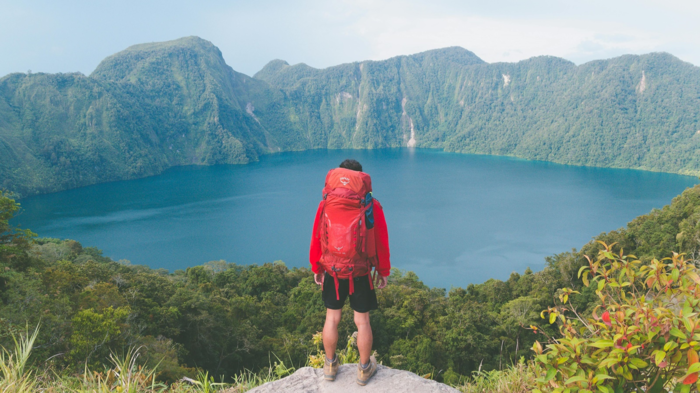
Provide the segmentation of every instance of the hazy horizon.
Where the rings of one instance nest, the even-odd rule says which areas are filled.
[[[236,72],[242,73],[251,77],[262,69],[266,65],[271,62],[277,60],[281,60],[286,62],[292,66],[299,64],[304,64],[315,69],[324,69],[350,63],[369,61],[382,61],[397,57],[414,55],[427,52],[451,48],[460,48],[471,52],[482,60],[489,64],[502,63],[516,63],[538,57],[555,57],[570,61],[578,66],[592,61],[607,60],[627,55],[642,56],[654,53],[667,53],[677,58],[673,53],[660,51],[636,54],[630,53],[624,53],[613,57],[597,59],[592,59],[581,63],[577,63],[565,58],[557,56],[544,54],[530,57],[514,61],[505,61],[489,62],[480,57],[477,53],[461,46],[448,46],[424,50],[419,52],[400,54],[381,59],[361,59],[351,60],[343,63],[333,64],[323,67],[315,67],[304,62],[294,63],[289,62],[285,59],[281,58],[275,58],[271,59],[266,63],[260,69],[248,74],[232,67]],[[186,36],[170,40],[160,41],[135,43],[124,48],[112,54],[106,56],[105,58],[122,51],[130,47],[143,44],[148,44],[173,41],[189,37],[196,37],[207,41],[218,47],[215,43],[203,37],[193,36]],[[77,72],[86,75],[90,75],[94,69],[87,73],[80,71],[61,71],[57,73],[73,73]],[[0,76],[0,78],[13,73],[24,73],[27,71],[15,71]],[[227,55],[221,50],[224,60]],[[42,73],[42,71],[38,71],[30,70],[34,73]],[[691,65],[698,67],[698,65],[691,63]]]

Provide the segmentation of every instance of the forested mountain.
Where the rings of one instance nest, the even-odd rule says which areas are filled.
[[[290,66],[279,60],[271,62],[255,76],[282,90],[291,100],[296,112],[304,115],[303,121],[317,147],[373,147],[414,145],[468,153],[506,155],[578,165],[621,167],[692,174],[700,172],[700,69],[667,54],[657,53],[641,56],[624,56],[610,60],[590,62],[580,66],[555,57],[538,57],[516,63],[485,63],[470,52],[460,48],[448,48],[376,62],[364,62],[316,70],[302,64]]]
[[[700,175],[700,68],[661,53],[590,62],[580,66],[558,58],[538,57],[516,63],[486,63],[469,51],[454,47],[378,61],[352,63],[320,70],[301,64],[291,66],[279,59],[271,62],[252,78],[230,69],[216,46],[195,36],[168,42],[136,45],[105,59],[89,77],[81,74],[10,74],[0,79],[0,187],[25,195],[62,190],[100,182],[154,175],[174,165],[232,163],[246,163],[272,152],[318,148],[371,148],[409,146],[437,148],[458,152],[507,155],[572,164],[634,168]]]
[[[265,152],[304,147],[293,139],[294,131],[285,128],[290,122],[277,121],[277,117],[286,117],[283,94],[264,83],[235,72],[226,65],[218,49],[208,42],[197,38],[185,38],[167,43],[138,45],[105,59],[89,77],[79,74],[12,74],[0,79],[0,186],[25,194],[54,191],[106,181],[148,176],[175,165],[233,163],[247,163]],[[261,108],[271,107],[264,116],[256,116],[251,101]],[[269,130],[260,124],[263,120],[280,125]]]

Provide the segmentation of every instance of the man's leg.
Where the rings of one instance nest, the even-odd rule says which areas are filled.
[[[360,356],[360,360],[361,364],[365,364],[369,363],[372,349],[373,337],[370,322],[370,312],[361,313],[359,312],[354,312],[354,321],[357,327],[358,331],[357,344]],[[336,340],[337,342],[337,335]]]
[[[341,320],[342,310],[327,309],[327,313],[323,331],[323,343],[326,356],[329,360],[334,360],[338,338],[338,326]]]

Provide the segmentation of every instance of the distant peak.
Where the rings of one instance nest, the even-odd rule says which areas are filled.
[[[271,76],[276,74],[285,68],[290,66],[288,62],[280,59],[276,59],[269,62],[259,71],[252,77],[264,80]]]
[[[483,64],[486,62],[472,52],[459,46],[450,47],[435,49],[422,52],[407,56],[408,57],[419,59],[426,59],[430,58],[443,59],[466,65],[475,64]]]
[[[146,51],[146,52],[179,48],[188,48],[206,51],[213,51],[219,54],[221,53],[218,48],[209,41],[196,36],[189,36],[173,40],[160,42],[144,43],[131,46],[120,52],[114,55],[118,55],[121,53]]]
[[[221,51],[214,45],[210,42],[199,37],[193,36],[189,36],[170,41],[146,43],[131,46],[106,58],[102,61],[91,75],[100,78],[115,80],[119,80],[125,78],[141,65],[157,58],[167,57],[170,53],[184,51],[196,53],[210,60],[208,64],[225,64]]]

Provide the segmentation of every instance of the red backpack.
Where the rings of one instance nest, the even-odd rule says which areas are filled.
[[[343,168],[338,168],[328,171],[323,192],[324,199],[321,216],[321,223],[319,227],[322,252],[322,256],[319,262],[326,272],[334,277],[337,297],[339,300],[338,285],[338,279],[349,279],[349,294],[354,293],[353,278],[367,275],[370,281],[370,286],[373,290],[371,271],[376,264],[376,253],[374,233],[373,203],[371,179],[368,174]]]

